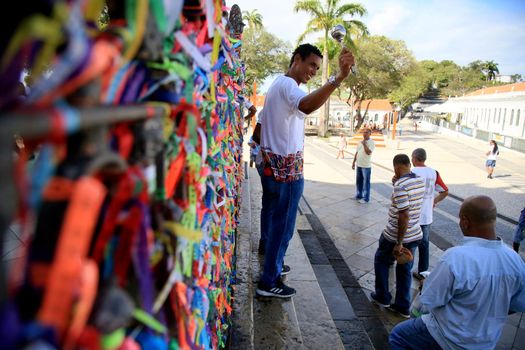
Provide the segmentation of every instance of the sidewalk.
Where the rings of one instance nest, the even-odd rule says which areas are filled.
[[[360,285],[368,295],[373,291],[375,278],[373,265],[373,261],[378,239],[385,225],[390,200],[372,191],[372,202],[364,206],[352,199],[355,192],[354,184],[348,184],[348,180],[336,172],[332,172],[327,183],[326,167],[322,166],[323,160],[310,155],[308,161],[305,165],[305,186],[304,197],[334,242],[349,268],[358,280]],[[514,314],[508,318],[499,343],[497,349],[525,349],[525,317],[521,314]],[[389,332],[395,324],[403,320],[385,310],[381,310],[377,307],[380,316]],[[444,252],[431,243],[430,267],[433,268]],[[415,295],[419,282],[412,280],[412,295]],[[384,156],[390,159],[390,153],[400,153],[396,149],[386,152]],[[392,286],[394,277],[393,270],[391,270],[391,280]]]

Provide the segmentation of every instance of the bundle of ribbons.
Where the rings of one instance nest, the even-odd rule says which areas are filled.
[[[21,241],[16,261],[3,261],[5,272],[1,277],[5,286],[0,302],[0,349],[216,349],[225,347],[231,320],[233,286],[235,282],[234,260],[235,236],[239,215],[242,168],[242,97],[244,86],[244,68],[239,56],[240,39],[231,33],[227,15],[229,10],[223,0],[125,0],[115,1],[87,0],[48,0],[17,7],[13,14],[17,24],[2,37],[0,69],[0,118],[47,118],[51,126],[48,134],[35,138],[23,138],[24,130],[20,130],[23,147],[0,150],[14,154],[12,172],[1,177],[12,177],[17,198],[2,198],[17,207],[8,230],[15,230]],[[84,128],[83,111],[105,106],[107,122],[102,127]],[[142,120],[113,122],[112,117],[123,107],[135,106],[145,109]],[[24,92],[19,92],[19,78],[23,71],[27,74]]]

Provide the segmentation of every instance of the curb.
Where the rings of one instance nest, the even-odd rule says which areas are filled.
[[[230,348],[235,349],[254,349],[254,326],[253,303],[254,297],[253,292],[252,269],[251,265],[252,255],[251,228],[251,205],[249,176],[248,171],[245,171],[245,178],[242,184],[242,201],[240,217],[240,221],[237,230],[237,240],[235,248],[236,263],[236,281],[234,289],[232,325],[230,343]]]

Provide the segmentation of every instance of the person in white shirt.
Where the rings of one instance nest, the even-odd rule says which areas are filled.
[[[429,264],[429,246],[430,226],[433,221],[433,208],[440,202],[448,196],[448,188],[437,171],[432,168],[425,165],[427,157],[426,151],[422,148],[417,148],[412,152],[411,159],[413,166],[411,171],[418,176],[423,178],[425,182],[425,192],[421,210],[420,219],[419,223],[423,234],[423,238],[418,246],[419,259],[417,272],[413,274],[416,279],[423,280],[426,272],[428,272]]]
[[[486,169],[488,174],[487,178],[492,179],[493,179],[493,175],[494,169],[496,165],[496,159],[499,154],[498,146],[494,139],[489,141],[490,146],[489,150],[486,153],[487,158],[486,161]]]
[[[321,107],[335,90],[348,75],[354,62],[354,56],[344,47],[339,57],[339,75],[330,77],[326,84],[309,94],[299,88],[299,84],[306,84],[318,71],[322,62],[322,55],[318,48],[309,44],[303,44],[296,48],[292,55],[290,65],[286,74],[276,78],[269,89],[266,96],[261,120],[261,149],[263,172],[261,179],[263,186],[263,191],[267,196],[268,204],[272,209],[272,216],[265,249],[265,255],[263,271],[256,290],[258,296],[289,298],[296,294],[296,290],[283,284],[280,278],[283,267],[284,256],[294,231],[298,204],[304,188],[303,169],[304,127],[304,117]]]
[[[355,199],[359,201],[359,203],[364,204],[368,203],[370,200],[370,189],[371,167],[371,155],[375,148],[375,142],[370,138],[371,134],[371,129],[366,129],[363,133],[363,140],[358,143],[354,157],[352,168],[354,171],[357,163],[356,178],[356,194]]]
[[[455,350],[466,349],[477,350],[495,348],[501,335],[508,314],[512,312],[525,312],[525,263],[521,257],[497,237],[495,230],[497,210],[493,200],[487,196],[476,196],[465,199],[459,211],[459,226],[464,236],[463,244],[449,249],[444,253],[436,267],[425,281],[420,300],[427,313],[422,316],[403,322],[395,326],[388,338],[392,350],[403,349],[448,349]]]

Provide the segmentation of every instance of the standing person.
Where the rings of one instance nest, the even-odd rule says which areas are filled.
[[[375,285],[375,292],[371,293],[371,298],[373,302],[381,306],[389,308],[405,318],[409,318],[411,275],[411,269],[413,265],[413,260],[404,264],[396,263],[396,291],[394,304],[391,304],[392,295],[389,290],[389,269],[400,254],[403,247],[410,249],[412,256],[422,237],[422,233],[419,224],[419,217],[424,194],[425,185],[423,179],[411,172],[410,160],[406,154],[397,154],[392,161],[395,173],[394,180],[394,186],[388,216],[388,222],[379,239],[379,245],[374,257]]]
[[[347,141],[345,136],[344,133],[340,133],[340,136],[338,144],[338,154],[336,159],[338,159],[341,157],[343,160],[344,158],[344,150],[346,149],[347,145]]]
[[[252,119],[256,114],[257,110],[255,106],[250,102],[248,98],[242,97],[242,102],[244,106],[248,111],[248,114],[244,117],[244,121],[243,122],[244,124],[243,131],[245,135]]]
[[[253,139],[253,137],[251,137],[249,142],[248,143],[249,147],[250,145],[250,159],[249,166],[252,167],[253,167],[256,162],[256,158],[260,150],[260,145],[256,143]]]
[[[520,244],[523,239],[525,239],[525,206],[524,208],[521,212],[516,229],[513,240],[513,248],[518,254],[519,252]]]
[[[428,314],[401,323],[394,327],[388,339],[392,350],[403,349],[495,349],[509,312],[525,312],[525,262],[496,236],[495,228],[497,212],[494,202],[487,196],[468,197],[461,206],[459,214],[459,225],[464,236],[463,244],[449,249],[444,253],[436,267],[425,281],[420,299],[422,306],[428,310]]]
[[[419,223],[422,231],[423,236],[421,242],[418,246],[419,259],[417,272],[414,272],[413,276],[420,280],[424,279],[424,272],[428,272],[429,262],[429,242],[430,226],[433,220],[433,208],[440,202],[448,196],[448,189],[437,171],[425,165],[427,157],[426,152],[423,148],[417,148],[412,153],[411,161],[413,166],[412,172],[424,179],[425,185],[425,192],[421,210],[420,219]]]
[[[497,144],[494,140],[490,140],[489,143],[490,147],[489,149],[486,153],[487,158],[486,163],[486,169],[488,174],[487,178],[492,179],[493,179],[493,172],[496,165],[496,159],[497,155],[499,155],[498,145]]]
[[[357,163],[356,180],[356,194],[355,199],[359,201],[359,203],[364,204],[370,202],[370,189],[371,167],[371,155],[375,148],[374,140],[370,139],[371,133],[370,129],[365,129],[362,141],[358,143],[354,157],[352,168],[354,171]]]
[[[273,209],[272,221],[268,234],[263,271],[255,293],[261,296],[289,298],[296,294],[295,289],[287,286],[280,279],[284,256],[294,231],[298,204],[304,188],[303,170],[304,124],[305,115],[309,114],[321,107],[349,73],[354,61],[353,55],[344,48],[339,57],[339,75],[330,77],[326,84],[309,94],[299,88],[299,84],[305,84],[316,74],[322,63],[322,55],[318,48],[309,44],[304,44],[297,47],[293,53],[287,73],[276,78],[267,92],[264,107],[264,115],[261,119],[261,153],[263,160],[263,192],[268,194],[269,204]]]

